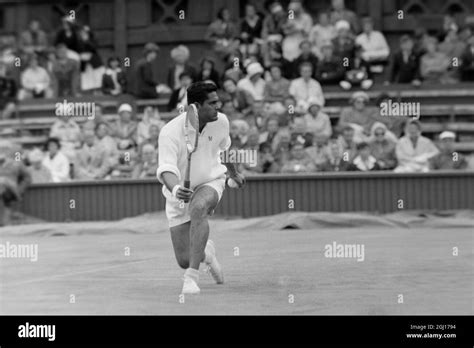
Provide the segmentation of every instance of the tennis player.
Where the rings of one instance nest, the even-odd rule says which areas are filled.
[[[241,187],[245,184],[245,178],[237,172],[234,163],[220,163],[221,152],[227,151],[231,144],[228,118],[218,111],[220,104],[215,85],[211,83],[198,82],[189,86],[187,90],[188,111],[181,114],[169,122],[162,128],[159,138],[159,166],[157,170],[157,178],[163,185],[163,193],[166,199],[166,213],[171,233],[171,237],[177,262],[181,268],[185,269],[182,294],[200,294],[199,281],[199,268],[201,263],[206,263],[210,273],[217,284],[222,284],[224,280],[223,271],[216,257],[214,243],[209,238],[208,216],[212,215],[224,192],[227,176],[233,180],[234,186]],[[186,174],[189,174],[190,188],[185,188]],[[188,157],[191,152],[191,160],[188,167]]]

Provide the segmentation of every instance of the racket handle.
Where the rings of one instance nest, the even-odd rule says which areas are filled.
[[[184,187],[188,189],[190,188],[190,181],[189,180],[185,180],[184,183]]]

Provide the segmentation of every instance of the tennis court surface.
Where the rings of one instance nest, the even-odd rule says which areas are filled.
[[[33,224],[0,228],[0,245],[12,247],[23,245],[38,245],[37,262],[27,258],[0,257],[0,314],[64,314],[195,315],[222,314],[229,315],[258,314],[334,315],[367,314],[396,315],[416,314],[425,315],[450,314],[473,315],[474,211],[442,212],[442,214],[405,212],[379,216],[357,213],[309,213],[295,212],[250,219],[226,219],[214,217],[211,222],[211,237],[216,243],[218,257],[224,268],[226,284],[216,286],[208,274],[201,272],[201,295],[180,297],[183,271],[176,265],[164,213],[153,213],[116,222],[50,223]],[[328,246],[346,245],[363,246],[364,257],[328,257]]]

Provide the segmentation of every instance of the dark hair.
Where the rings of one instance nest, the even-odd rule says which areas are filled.
[[[96,132],[101,125],[106,125],[104,126],[108,127],[107,123],[102,121],[100,122],[99,122],[95,125],[94,129]]]
[[[400,39],[400,44],[402,44],[408,41],[413,41],[412,37],[409,35],[402,35]]]
[[[412,119],[407,122],[406,126],[408,126],[412,124],[416,125],[420,131],[422,129],[421,122],[415,119]]]
[[[228,82],[229,80],[233,82],[235,86],[236,84],[237,86],[237,80],[236,82],[233,78],[229,77],[228,77],[224,78],[224,79],[222,83],[223,86],[227,80]]]
[[[50,143],[56,143],[56,144],[59,150],[61,147],[60,139],[56,137],[52,137],[48,138],[45,144],[45,148],[47,152]]]
[[[308,66],[314,71],[313,65],[308,61],[306,61],[302,62],[299,66],[298,68],[300,71],[303,67]]]
[[[120,61],[119,57],[115,56],[111,56],[113,57],[109,57],[107,61],[107,66],[110,67],[111,62],[116,61],[119,63],[120,66]]]
[[[228,8],[224,7],[223,7],[219,9],[217,13],[217,18],[223,20],[223,15],[224,11],[226,11],[227,10],[228,12]]]
[[[183,71],[183,72],[179,74],[178,78],[181,80],[182,78],[187,76],[188,77],[192,79],[193,77],[191,73],[186,71]]]
[[[369,144],[366,142],[360,142],[362,143],[358,143],[356,146],[356,148],[359,152],[361,150],[369,147]]]
[[[187,90],[187,94],[188,104],[196,103],[203,104],[208,98],[208,94],[217,91],[217,87],[213,84],[205,82],[200,81],[190,85]]]
[[[202,58],[202,59],[200,63],[200,65],[201,69],[206,61],[210,63],[211,63],[212,67],[211,69],[214,69],[215,67],[215,61],[210,57],[206,57]]]

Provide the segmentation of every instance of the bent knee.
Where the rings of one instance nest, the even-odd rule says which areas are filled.
[[[210,215],[210,210],[208,206],[204,203],[200,202],[196,202],[190,206],[190,215],[192,219],[201,219],[206,217]]]
[[[180,256],[177,255],[176,257],[178,265],[182,268],[185,269],[189,268],[189,259],[188,257]]]

